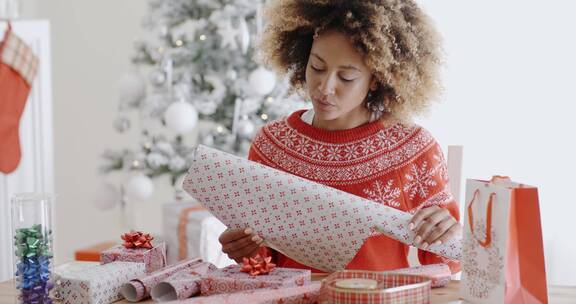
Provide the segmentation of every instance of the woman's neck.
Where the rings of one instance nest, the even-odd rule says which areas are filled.
[[[369,111],[365,110],[366,111],[361,111],[350,113],[346,115],[330,120],[323,120],[318,117],[318,115],[314,115],[312,122],[312,126],[322,129],[330,131],[342,130],[346,130],[355,128],[370,122],[370,118],[371,116]]]

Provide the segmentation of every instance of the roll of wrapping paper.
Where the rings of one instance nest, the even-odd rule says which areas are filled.
[[[129,302],[137,302],[149,297],[151,289],[156,285],[176,273],[189,269],[193,269],[203,262],[199,258],[197,259],[193,259],[182,261],[176,264],[165,267],[150,274],[130,281],[122,286],[121,293]]]
[[[180,300],[186,299],[200,292],[200,283],[202,276],[209,272],[218,269],[213,265],[207,262],[203,262],[189,269],[178,272],[169,277],[152,288],[150,293],[153,300],[157,302]]]
[[[405,244],[411,245],[416,234],[408,229],[412,215],[394,208],[284,172],[226,153],[200,145],[196,150],[194,159],[182,187],[228,227],[240,229],[250,227],[266,241],[266,245],[303,264],[327,272],[343,270],[357,254],[366,239],[377,234],[382,233]],[[426,250],[451,259],[459,259],[461,254],[461,239],[453,238],[443,243],[430,245]]]
[[[389,273],[384,273],[365,271],[347,271],[349,270],[334,273],[323,280],[320,295],[319,303],[324,304],[386,304],[390,303],[419,304],[430,303],[431,299],[431,281],[423,276]]]

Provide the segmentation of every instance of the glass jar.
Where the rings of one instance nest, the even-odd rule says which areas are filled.
[[[13,195],[11,202],[12,218],[13,261],[16,287],[18,294],[17,303],[52,303],[49,293],[52,288],[51,276],[53,268],[52,207],[54,196],[50,194],[32,193],[22,193]]]

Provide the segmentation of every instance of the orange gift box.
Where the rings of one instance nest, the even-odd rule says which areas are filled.
[[[92,261],[99,262],[101,253],[106,250],[111,248],[117,244],[117,242],[108,241],[110,242],[104,242],[82,249],[77,250],[75,253],[75,260],[80,261]]]

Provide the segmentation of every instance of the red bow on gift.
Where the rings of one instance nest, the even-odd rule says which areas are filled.
[[[256,255],[256,256],[252,258],[248,258],[244,257],[243,260],[243,265],[240,270],[243,272],[248,272],[251,276],[255,276],[264,274],[268,274],[269,272],[275,268],[276,264],[271,263],[271,257],[262,258],[260,255]]]
[[[141,232],[137,231],[132,231],[121,236],[121,238],[125,241],[123,245],[126,248],[132,249],[135,248],[139,248],[152,249],[151,241],[154,239],[150,234],[145,234]]]

